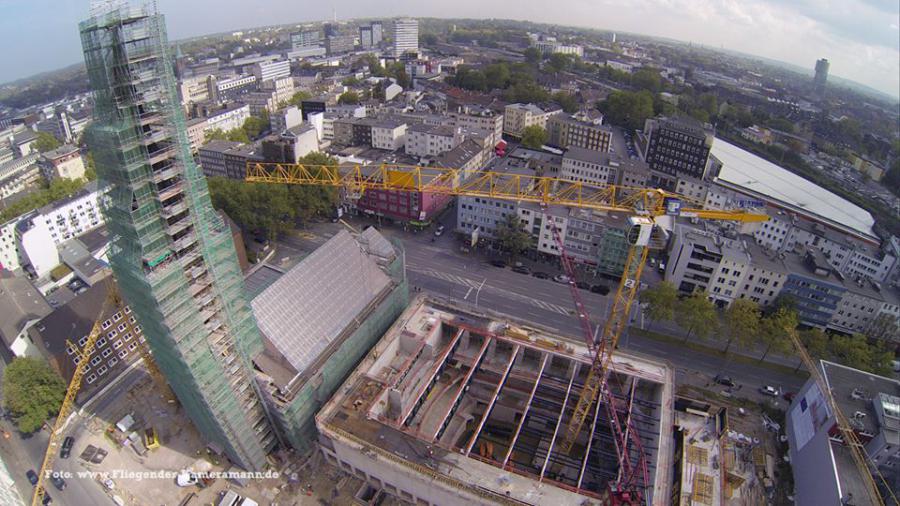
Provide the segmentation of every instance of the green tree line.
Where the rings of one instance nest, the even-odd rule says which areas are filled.
[[[727,355],[732,349],[763,348],[758,360],[763,361],[771,353],[792,354],[793,344],[786,329],[799,329],[798,317],[789,299],[781,298],[763,311],[758,304],[746,299],[737,299],[724,311],[717,310],[705,292],[695,292],[687,296],[679,296],[676,287],[667,281],[642,291],[640,299],[644,306],[644,316],[652,322],[673,321],[684,331],[685,342],[693,335],[703,338],[714,337],[724,344],[723,352]],[[893,356],[882,341],[870,340],[860,333],[850,336],[826,333],[819,329],[800,329],[799,334],[811,355],[877,374],[885,375],[890,373]]]

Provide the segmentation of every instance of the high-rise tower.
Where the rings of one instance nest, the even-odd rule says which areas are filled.
[[[111,237],[110,262],[121,292],[136,314],[157,363],[192,421],[207,441],[220,447],[233,462],[252,471],[266,466],[266,457],[276,440],[254,381],[250,360],[262,350],[262,340],[249,306],[243,296],[243,283],[229,228],[212,208],[205,178],[192,159],[169,58],[164,18],[151,7],[136,7],[113,1],[104,8],[94,9],[91,18],[79,24],[86,66],[95,100],[94,119],[86,138],[95,158],[99,180],[107,192],[103,207]]]
[[[393,56],[398,58],[406,53],[414,53],[418,52],[418,20],[410,18],[400,18],[394,20],[393,39]]]
[[[827,80],[830,65],[827,59],[822,58],[816,61],[815,67],[814,86],[817,91],[823,91],[825,87]]]

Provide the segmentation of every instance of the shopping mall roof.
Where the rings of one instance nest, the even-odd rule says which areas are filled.
[[[721,161],[723,166],[718,177],[719,182],[743,192],[747,192],[784,207],[789,210],[821,219],[840,229],[848,229],[871,239],[876,239],[873,231],[874,219],[869,212],[806,179],[739,147],[717,138],[713,144],[711,154]]]

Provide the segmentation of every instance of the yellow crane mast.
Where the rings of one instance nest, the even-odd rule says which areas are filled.
[[[608,185],[604,186],[552,177],[434,167],[383,165],[312,165],[250,162],[247,167],[247,181],[336,187],[344,190],[349,198],[359,198],[364,192],[375,190],[424,192],[438,194],[532,202],[544,205],[558,205],[599,210],[624,212],[631,215],[628,236],[630,247],[624,272],[614,297],[612,310],[605,324],[592,360],[592,365],[560,444],[561,451],[569,452],[582,429],[591,407],[608,387],[609,366],[619,338],[629,321],[630,311],[640,284],[641,273],[647,257],[656,220],[663,216],[677,216],[711,220],[724,220],[740,222],[760,222],[768,220],[768,215],[740,210],[703,210],[703,204],[665,190]],[[639,441],[633,427],[612,426],[612,430],[622,441],[617,448],[620,464],[624,464],[629,475],[619,479],[619,495],[632,497],[629,489],[639,489],[633,481],[640,468],[646,469]],[[632,465],[626,441],[630,438],[639,452],[637,465]]]
[[[32,499],[32,506],[40,505],[46,493],[44,489],[45,476],[50,470],[55,459],[64,427],[75,406],[75,399],[80,388],[90,357],[94,350],[97,341],[102,333],[102,324],[105,315],[116,311],[124,311],[124,303],[110,278],[105,281],[107,288],[107,295],[97,320],[93,324],[87,340],[80,351],[71,341],[68,346],[75,350],[78,360],[60,409],[49,437],[48,446],[45,452],[38,475],[38,479]],[[145,342],[141,343],[138,337],[138,348],[150,375],[161,388],[165,395],[171,397],[171,391],[153,359]],[[129,318],[123,318],[128,331],[135,335],[134,329]]]

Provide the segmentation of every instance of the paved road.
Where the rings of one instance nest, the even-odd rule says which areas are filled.
[[[480,253],[462,253],[451,233],[434,239],[432,232],[407,233],[396,227],[379,227],[384,234],[401,239],[405,247],[408,277],[411,285],[440,296],[461,299],[473,304],[535,322],[574,339],[581,339],[581,326],[570,310],[573,306],[568,286],[492,266]],[[721,355],[702,354],[685,347],[625,334],[620,341],[621,348],[669,360],[676,369],[676,380],[705,387],[718,372],[730,376],[739,387],[741,396],[757,400],[769,399],[756,391],[764,384],[770,384],[786,391],[796,391],[803,385],[804,379],[755,365],[728,361]],[[313,226],[311,235],[289,237],[285,240],[293,250],[310,251],[328,239],[341,226],[329,223]],[[604,321],[612,298],[581,290],[581,295],[595,322]],[[673,324],[657,325],[655,329],[677,336],[682,334]],[[636,304],[632,316],[632,325],[647,326]],[[559,273],[559,269],[548,264],[538,264],[538,269],[553,274]],[[358,228],[366,227],[371,221],[353,221],[352,225]],[[614,289],[615,282],[599,279],[590,282],[606,284]],[[773,360],[794,364],[772,356]]]
[[[81,417],[75,417],[69,425],[65,434],[76,437],[75,449],[69,459],[56,459],[53,468],[60,472],[70,472],[73,478],[66,478],[66,488],[62,491],[57,490],[49,481],[45,481],[45,488],[53,500],[54,505],[74,506],[114,504],[99,483],[87,478],[78,478],[76,473],[85,470],[77,457],[81,447],[77,441],[86,430]],[[30,469],[38,471],[43,460],[49,439],[49,431],[43,430],[23,439],[9,420],[3,419],[0,423],[0,427],[11,434],[10,439],[0,439],[0,453],[23,499],[29,505],[34,490],[26,477],[26,471]],[[147,374],[139,367],[123,373],[113,387],[90,401],[91,412],[101,411],[112,403],[120,392],[127,390]],[[6,364],[0,360],[0,376]]]

